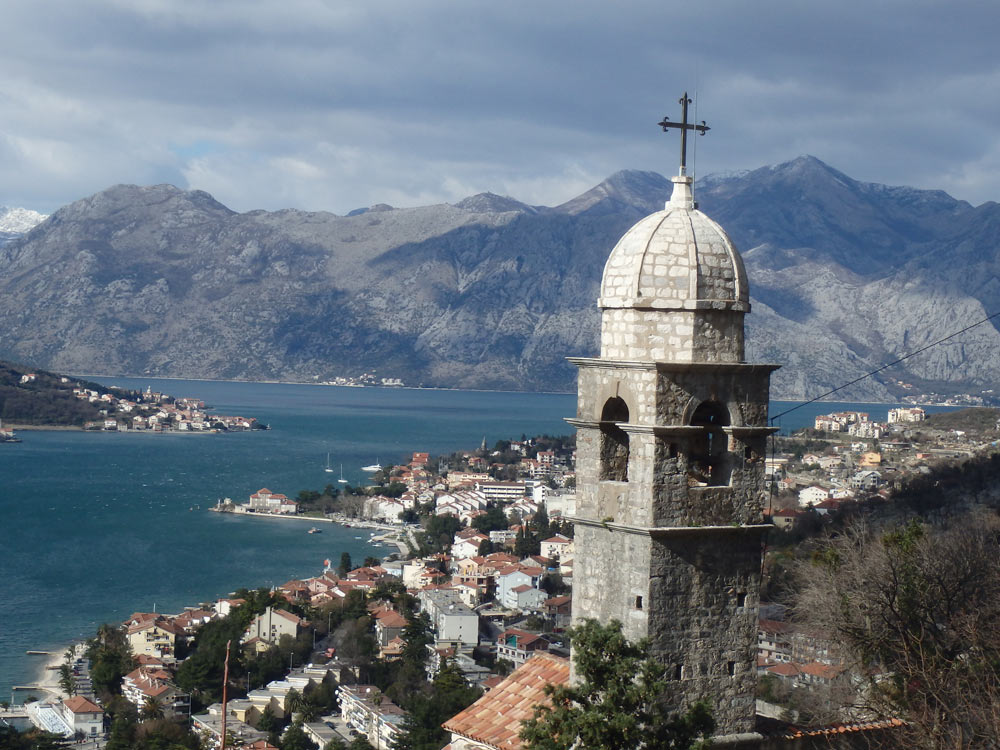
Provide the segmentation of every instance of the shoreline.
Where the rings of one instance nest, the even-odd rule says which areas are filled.
[[[360,528],[371,529],[382,534],[372,533],[371,541],[396,547],[400,555],[406,555],[409,551],[409,545],[403,540],[386,538],[389,534],[405,535],[406,527],[400,527],[387,524],[380,524],[376,522],[363,519],[334,518],[260,512],[241,512],[220,509],[217,505],[205,509],[211,512],[242,517],[322,522],[339,525],[343,528]]]
[[[59,668],[65,663],[65,647],[60,651],[51,650],[47,652],[42,665],[37,669],[35,682],[29,685],[20,686],[15,695],[20,694],[26,698],[33,695],[40,702],[59,702],[65,698],[62,689],[59,684],[60,676]],[[79,644],[75,642],[68,646],[78,650]],[[24,706],[24,699],[19,703]]]

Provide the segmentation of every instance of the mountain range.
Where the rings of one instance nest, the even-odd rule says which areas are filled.
[[[661,208],[670,193],[670,181],[653,172],[622,171],[565,204],[544,208],[486,192],[452,204],[400,209],[381,204],[342,215],[294,210],[233,212],[205,192],[168,186],[116,186],[64,207],[0,249],[0,357],[64,372],[198,378],[322,381],[369,372],[427,386],[573,391],[575,373],[564,357],[596,355],[600,328],[596,301],[604,262],[621,234],[639,218]],[[699,207],[726,229],[742,252],[750,278],[753,312],[747,318],[749,360],[782,363],[772,380],[775,398],[803,399],[837,387],[988,316],[1000,300],[1000,206],[992,202],[976,207],[940,192],[857,182],[811,156],[782,164],[697,182]],[[977,391],[993,388],[1000,365],[1000,332],[989,322],[839,392],[840,400],[894,400],[907,393]]]

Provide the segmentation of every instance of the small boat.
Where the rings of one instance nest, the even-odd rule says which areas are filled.
[[[322,533],[322,531],[316,527],[313,527],[309,529],[307,533],[310,534],[315,534]]]
[[[338,483],[345,484],[349,481],[345,479],[343,475],[343,466],[341,463],[340,468],[340,478],[338,479]]]
[[[328,451],[326,466],[324,470],[327,473],[333,473],[333,471],[332,467],[330,463],[330,454]]]
[[[361,467],[362,472],[363,471],[372,473],[376,472],[381,471],[383,467],[382,467],[377,458],[376,463],[366,466]]]

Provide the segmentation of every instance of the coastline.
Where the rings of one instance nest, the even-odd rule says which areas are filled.
[[[43,425],[21,424],[10,422],[5,422],[5,428],[15,431],[19,431],[23,432],[30,431],[84,431],[82,426],[66,425]]]
[[[66,647],[60,651],[47,651],[41,666],[36,673],[36,680],[29,685],[17,686],[21,689],[16,692],[25,698],[32,696],[42,702],[57,702],[62,700],[64,696],[59,683],[60,675],[59,668],[65,661]],[[79,644],[74,643],[69,646],[77,650]],[[25,703],[22,698],[21,704]]]
[[[213,506],[206,509],[211,512],[247,518],[262,518],[320,522],[340,525],[340,527],[373,529],[381,534],[372,533],[370,542],[395,546],[401,556],[409,554],[409,546],[402,538],[387,538],[391,533],[397,536],[406,536],[406,527],[395,526],[362,519],[351,519],[344,517],[331,517],[282,514],[262,512],[242,512],[222,509],[218,506]]]

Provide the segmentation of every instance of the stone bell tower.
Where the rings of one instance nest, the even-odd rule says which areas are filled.
[[[695,207],[682,144],[681,170],[665,208],[639,221],[622,237],[607,259],[600,290],[601,341],[599,358],[571,358],[579,369],[577,415],[568,421],[577,428],[577,495],[573,619],[620,620],[629,639],[650,638],[653,655],[668,667],[670,703],[681,709],[702,698],[712,706],[719,738],[753,733],[755,720],[756,642],[763,539],[770,524],[764,524],[765,485],[764,470],[770,373],[778,366],[744,362],[744,316],[750,309],[747,278],[740,256],[723,229]],[[704,132],[708,127],[687,124],[685,95],[683,124],[659,124]]]

